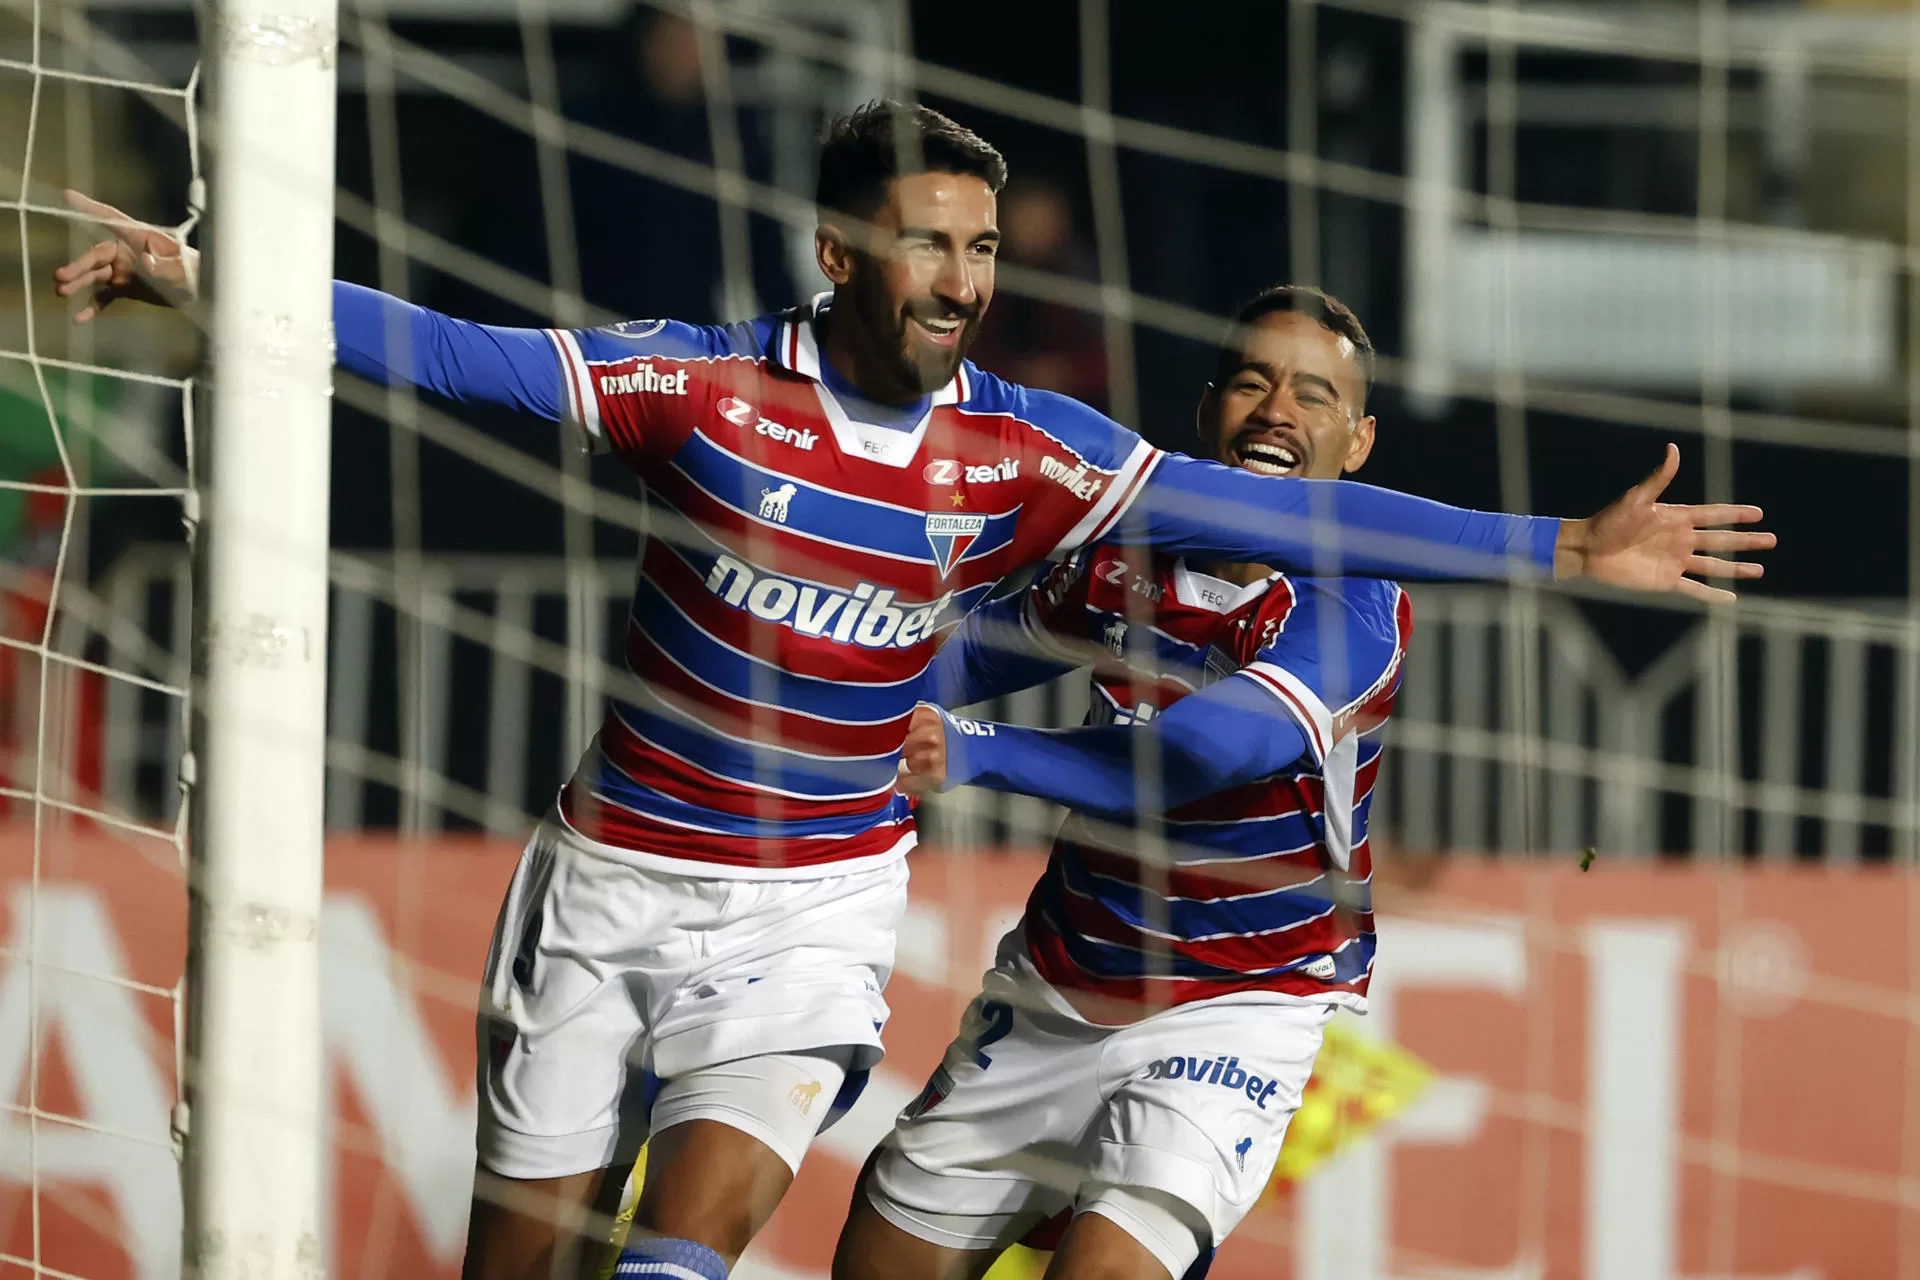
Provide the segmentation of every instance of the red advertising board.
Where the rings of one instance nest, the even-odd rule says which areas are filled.
[[[1437,1072],[1413,1105],[1252,1215],[1214,1265],[1220,1280],[1384,1280],[1422,1276],[1622,1280],[1920,1277],[1920,953],[1912,928],[1920,879],[1895,872],[1603,864],[1594,869],[1454,860],[1419,889],[1383,885],[1376,1009],[1357,1031],[1397,1042]],[[0,1250],[84,1278],[175,1276],[180,1208],[169,1124],[175,1070],[173,989],[184,957],[184,881],[168,843],[67,830],[0,835]],[[496,842],[450,838],[411,844],[371,836],[332,843],[323,936],[333,1175],[329,1270],[336,1277],[457,1276],[471,1170],[473,996],[495,909],[517,850]],[[937,1059],[998,933],[1022,901],[1040,863],[1029,855],[948,856],[917,854],[884,1065],[869,1102],[823,1140],[741,1276],[823,1277],[860,1157]]]

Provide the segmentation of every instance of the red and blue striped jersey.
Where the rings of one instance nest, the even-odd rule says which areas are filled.
[[[1160,454],[1147,443],[1076,402],[1015,386],[966,364],[910,432],[851,419],[822,380],[812,317],[802,312],[714,329],[657,321],[549,334],[564,368],[570,417],[628,462],[646,485],[650,519],[627,628],[625,663],[637,680],[608,710],[597,739],[561,796],[565,818],[590,839],[636,854],[691,860],[737,874],[773,874],[897,855],[912,845],[911,811],[893,786],[904,729],[941,636],[1010,571],[1101,537],[1119,519]]]
[[[1346,481],[1277,480],[1160,450],[1078,401],[1008,383],[967,363],[908,426],[858,421],[825,384],[816,333],[826,320],[824,303],[725,327],[642,320],[591,330],[521,330],[457,320],[361,287],[335,282],[334,323],[340,365],[367,377],[576,423],[644,481],[650,511],[623,655],[631,676],[560,801],[567,820],[616,855],[719,876],[803,876],[900,855],[912,844],[910,811],[893,784],[909,712],[932,688],[927,666],[940,639],[1008,572],[1113,537],[1167,551],[1382,577],[1536,574],[1551,568],[1558,521],[1470,512]]]
[[[1091,724],[1144,723],[1196,689],[1224,679],[1247,681],[1303,732],[1309,750],[1292,768],[1171,809],[1154,845],[1142,844],[1138,833],[1071,813],[1057,835],[1046,871],[1029,899],[1024,924],[1030,955],[1043,977],[1056,987],[1150,1009],[1255,990],[1363,1008],[1375,948],[1368,821],[1381,752],[1377,731],[1391,712],[1413,619],[1407,595],[1393,582],[1273,576],[1244,588],[1195,571],[1183,561],[1104,546],[1083,553],[1038,579],[1023,602],[1022,622],[1033,640],[1069,661],[1100,645],[1109,656],[1092,671]]]

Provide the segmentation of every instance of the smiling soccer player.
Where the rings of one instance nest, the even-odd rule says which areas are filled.
[[[578,1210],[616,1190],[639,1142],[651,1135],[648,1178],[624,1275],[721,1276],[774,1211],[816,1133],[850,1102],[878,1058],[914,826],[894,778],[908,723],[939,641],[1010,572],[1106,539],[1117,530],[1166,550],[1389,577],[1577,575],[1643,589],[1713,592],[1688,574],[1757,575],[1707,553],[1763,546],[1768,536],[1705,527],[1758,519],[1755,508],[1660,506],[1638,489],[1590,521],[1473,513],[1360,485],[1266,480],[1238,468],[1163,452],[1082,403],[1003,381],[965,359],[994,294],[1002,156],[976,135],[928,108],[880,102],[834,122],[821,152],[815,257],[833,292],[788,311],[718,327],[651,319],[586,330],[513,329],[463,322],[348,283],[334,286],[338,362],[354,373],[571,423],[638,474],[652,510],[622,656],[634,677],[528,846],[502,908],[487,971],[475,1198],[466,1265],[468,1280],[540,1278],[582,1251]],[[167,237],[76,195],[117,233],[56,273],[61,293],[90,295],[77,321],[124,297],[166,302],[192,290],[194,256]]]

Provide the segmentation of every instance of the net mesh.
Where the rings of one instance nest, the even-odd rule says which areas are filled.
[[[1414,641],[1375,800],[1383,951],[1356,1084],[1334,1099],[1343,1124],[1400,1069],[1425,1083],[1252,1213],[1215,1275],[1806,1276],[1920,1271],[1920,1072],[1908,878],[1809,880],[1797,863],[1911,865],[1920,828],[1920,502],[1920,312],[1920,38],[1904,11],[1290,0],[1236,32],[1152,6],[1088,0],[1041,19],[994,7],[999,45],[1034,23],[1058,69],[983,54],[951,15],[894,0],[691,0],[621,9],[586,2],[385,0],[342,14],[340,274],[475,320],[586,326],[646,314],[739,319],[812,292],[811,146],[827,115],[881,94],[923,97],[1000,143],[1014,166],[989,367],[1078,394],[1174,448],[1231,302],[1276,277],[1321,284],[1355,304],[1380,338],[1381,482],[1508,510],[1587,510],[1645,470],[1662,438],[1682,442],[1694,496],[1766,500],[1787,521],[1813,488],[1825,515],[1790,528],[1818,550],[1777,560],[1780,588],[1721,611],[1472,586],[1418,587]],[[50,267],[92,239],[57,198],[66,184],[190,229],[196,179],[192,23],[172,8],[8,1],[0,74],[22,266],[0,358],[15,528],[5,567],[8,939],[0,956],[0,1264],[47,1275],[174,1274],[179,1212],[171,1132],[182,909],[182,783],[188,705],[191,328],[130,306],[76,330],[45,285]],[[547,430],[340,377],[326,811],[335,836],[325,940],[333,1159],[328,1269],[338,1275],[455,1274],[469,1189],[473,983],[513,845],[550,802],[617,688],[635,541],[654,529],[627,476]],[[926,842],[896,977],[892,1056],[859,1111],[825,1136],[790,1205],[737,1275],[822,1276],[850,1176],[933,1062],[1032,880],[1060,812],[1035,800],[959,791],[921,809]],[[1260,50],[1264,120],[1168,101],[1157,81],[1229,40]],[[980,709],[1016,724],[1078,724],[1089,695],[1076,677]],[[1812,1043],[1840,1046],[1860,1079],[1841,1087]],[[1566,874],[1586,846],[1610,866],[1590,883]],[[1888,1124],[1841,1115],[1850,1088]]]

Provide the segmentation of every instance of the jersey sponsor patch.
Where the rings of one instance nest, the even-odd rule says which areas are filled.
[[[1278,1089],[1279,1083],[1243,1069],[1237,1056],[1207,1056],[1175,1055],[1148,1063],[1146,1070],[1147,1079],[1180,1080],[1222,1088],[1232,1092],[1241,1093],[1263,1110]]]
[[[707,589],[735,608],[743,609],[762,621],[787,626],[803,636],[874,649],[911,647],[933,635],[938,617],[953,597],[951,592],[928,604],[895,603],[896,591],[863,581],[850,592],[793,582],[779,575],[761,573],[730,555],[720,555],[706,578]]]
[[[925,532],[937,566],[943,578],[949,575],[954,565],[961,560],[986,527],[986,515],[974,513],[928,513],[925,518]]]
[[[1051,455],[1044,455],[1040,460],[1040,471],[1042,476],[1059,484],[1081,501],[1089,501],[1098,493],[1104,482],[1103,478],[1090,475],[1086,462],[1080,462],[1070,467]]]
[[[685,369],[662,371],[649,364],[641,364],[628,373],[604,374],[599,377],[600,391],[606,395],[638,393],[683,396],[687,394],[689,371]]]

